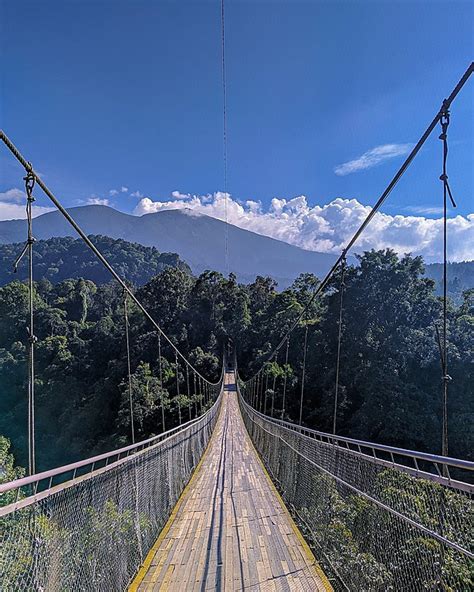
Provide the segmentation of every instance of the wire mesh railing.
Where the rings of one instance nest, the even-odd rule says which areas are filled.
[[[336,579],[335,589],[365,591],[413,591],[428,590],[461,591],[474,589],[474,522],[473,485],[450,477],[453,473],[473,475],[474,463],[377,445],[315,432],[283,421],[272,419],[256,411],[239,395],[240,406],[246,427],[267,468],[280,488],[284,500],[294,512],[304,533],[327,569]]]
[[[206,447],[216,423],[221,401],[221,396],[203,416],[181,426],[138,444],[58,469],[0,485],[0,589],[5,592],[88,591],[106,590],[112,592],[125,590],[163,527]]]

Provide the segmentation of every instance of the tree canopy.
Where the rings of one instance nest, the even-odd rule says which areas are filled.
[[[407,256],[400,258],[391,250],[366,252],[346,271],[342,335],[338,429],[339,434],[409,448],[439,452],[441,443],[441,370],[434,325],[441,319],[442,302],[435,292],[434,281],[425,277],[422,258]],[[36,387],[37,457],[40,470],[129,443],[130,425],[122,291],[115,283],[97,283],[89,279],[74,277],[53,284],[45,278],[35,284],[37,375]],[[289,289],[278,292],[273,279],[258,277],[248,285],[239,284],[232,274],[227,278],[210,270],[195,278],[180,266],[167,266],[135,291],[175,344],[208,379],[218,380],[223,347],[230,336],[237,350],[240,373],[245,380],[254,374],[307,304],[318,281],[311,273],[300,276]],[[309,331],[302,417],[308,426],[324,431],[331,431],[339,312],[339,278],[337,274],[325,294],[314,302],[290,337],[288,364],[284,365],[285,347],[269,367],[268,389],[276,413],[281,414],[283,380],[287,382],[285,417],[298,420],[304,332]],[[201,402],[188,397],[185,369],[176,365],[171,347],[162,344],[162,358],[158,357],[158,334],[138,309],[129,303],[132,385],[137,438],[147,437],[163,430],[163,411],[167,430],[200,409]],[[15,280],[0,288],[0,433],[10,438],[18,463],[26,465],[26,376],[27,286]],[[452,377],[449,402],[450,455],[468,458],[474,449],[470,427],[474,397],[473,363],[474,355],[474,290],[467,290],[459,304],[449,302],[449,372]],[[180,386],[178,398],[176,372]]]

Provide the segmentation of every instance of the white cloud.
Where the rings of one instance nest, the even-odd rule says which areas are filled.
[[[171,194],[173,198],[179,200],[183,200],[190,199],[192,196],[189,194],[184,194],[178,191],[173,191]]]
[[[143,195],[140,191],[137,190],[130,194],[131,196],[132,197],[140,199],[144,196]]]
[[[227,221],[242,228],[281,240],[308,250],[323,252],[339,253],[372,209],[353,199],[336,198],[324,206],[310,206],[305,196],[300,196],[290,199],[274,198],[267,210],[261,203],[253,200],[238,202],[227,195]],[[372,248],[378,249],[390,247],[401,253],[422,254],[428,262],[442,260],[442,236],[443,226],[441,218],[431,219],[420,216],[389,215],[384,213],[377,213],[355,246],[355,251],[359,252]],[[203,214],[224,220],[226,195],[220,191],[214,194],[201,196],[180,194],[182,198],[162,202],[144,198],[137,204],[134,213],[138,215],[172,209],[182,209],[194,214]],[[458,216],[448,219],[449,242],[449,258],[454,261],[474,259],[474,213],[466,216]]]
[[[110,205],[110,201],[108,199],[104,198],[100,198],[95,196],[91,196],[86,202],[87,205],[99,205],[108,206]]]
[[[412,149],[413,145],[411,144],[384,144],[376,147],[366,152],[359,157],[355,159],[339,165],[334,168],[334,172],[339,176],[343,176],[363,170],[371,168],[380,164],[386,160],[396,157],[406,155]]]
[[[25,201],[25,192],[17,188],[13,188],[0,193],[0,202],[18,203],[24,201]]]
[[[408,206],[403,209],[416,214],[427,215],[438,215],[443,213],[443,207],[436,207],[412,206]]]
[[[25,206],[19,204],[9,203],[0,202],[0,220],[26,219],[26,210]],[[39,206],[33,206],[32,211],[34,217],[35,217],[48,212],[54,210],[54,208]]]
[[[118,195],[120,193],[127,193],[129,190],[129,188],[125,186],[121,186],[120,189],[113,189],[109,190],[109,196],[113,197],[114,196]]]
[[[21,190],[17,188],[12,188],[0,193],[0,220],[25,219],[26,217],[26,202],[25,193]],[[53,210],[55,208],[33,205],[32,212],[34,217]]]

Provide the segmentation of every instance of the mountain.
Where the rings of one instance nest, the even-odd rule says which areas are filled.
[[[474,261],[467,261],[463,262],[457,262],[449,263],[448,268],[448,280],[447,285],[449,294],[454,301],[458,303],[462,300],[462,293],[466,290],[474,287]],[[443,269],[443,265],[440,263],[426,264],[425,275],[436,281],[436,294],[442,295]]]
[[[104,235],[149,247],[155,247],[159,252],[167,254],[176,253],[191,266],[193,272],[198,274],[207,269],[216,270],[226,274],[224,253],[225,245],[225,223],[209,216],[196,214],[190,210],[167,210],[138,217],[104,206],[92,205],[69,209],[70,213],[88,235]],[[229,224],[228,229],[229,257],[229,269],[235,273],[240,282],[250,282],[258,275],[274,277],[281,289],[287,287],[300,273],[311,272],[322,278],[336,259],[334,255],[307,251],[280,241],[245,230]],[[35,239],[46,240],[55,237],[77,236],[73,229],[58,211],[44,214],[34,219],[33,226]],[[474,287],[474,261],[449,264],[449,294],[459,303],[463,290]],[[26,222],[22,220],[0,221],[0,244],[22,243],[26,236]],[[440,263],[426,265],[426,275],[435,280],[437,293],[441,294],[442,270]],[[142,253],[138,257],[145,257],[144,261],[159,263],[156,259],[158,252]],[[13,249],[3,261],[4,266],[9,267],[16,256],[17,250]],[[108,257],[113,256],[113,247],[106,252]],[[153,264],[149,271],[153,276]],[[143,283],[138,278],[136,283]],[[140,270],[139,274],[147,273]]]
[[[98,285],[112,280],[111,274],[98,260],[82,239],[75,239],[71,237],[56,237],[49,239],[36,241],[34,249],[34,278],[43,278],[55,283],[71,278],[82,278],[91,280]],[[143,285],[167,267],[177,267],[190,272],[189,266],[173,253],[159,253],[155,247],[146,247],[140,244],[98,235],[90,235],[91,239],[110,263],[120,276],[137,285]],[[16,274],[13,270],[13,263],[23,247],[23,243],[0,244],[0,286],[16,279],[26,280],[28,269],[26,257],[22,258]]]
[[[103,235],[156,248],[161,252],[176,253],[189,264],[195,274],[210,269],[225,273],[225,223],[209,216],[197,215],[189,210],[170,210],[139,216],[126,214],[105,206],[92,205],[73,208],[68,210],[86,234]],[[257,275],[272,276],[282,289],[287,286],[301,273],[310,272],[322,278],[336,259],[334,255],[307,251],[292,245],[239,228],[228,224],[229,269],[235,273],[240,282],[251,282]],[[68,236],[77,237],[76,233],[60,213],[56,211],[41,215],[33,220],[34,235],[37,240]],[[26,222],[22,220],[0,221],[0,244],[23,242],[26,236]]]

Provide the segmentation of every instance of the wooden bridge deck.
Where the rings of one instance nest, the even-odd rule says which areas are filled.
[[[175,510],[130,588],[131,591],[222,591],[281,592],[285,591],[310,592],[332,590],[276,491],[261,463],[246,431],[237,402],[233,374],[228,372],[223,403],[217,425],[202,461],[179,501]]]

